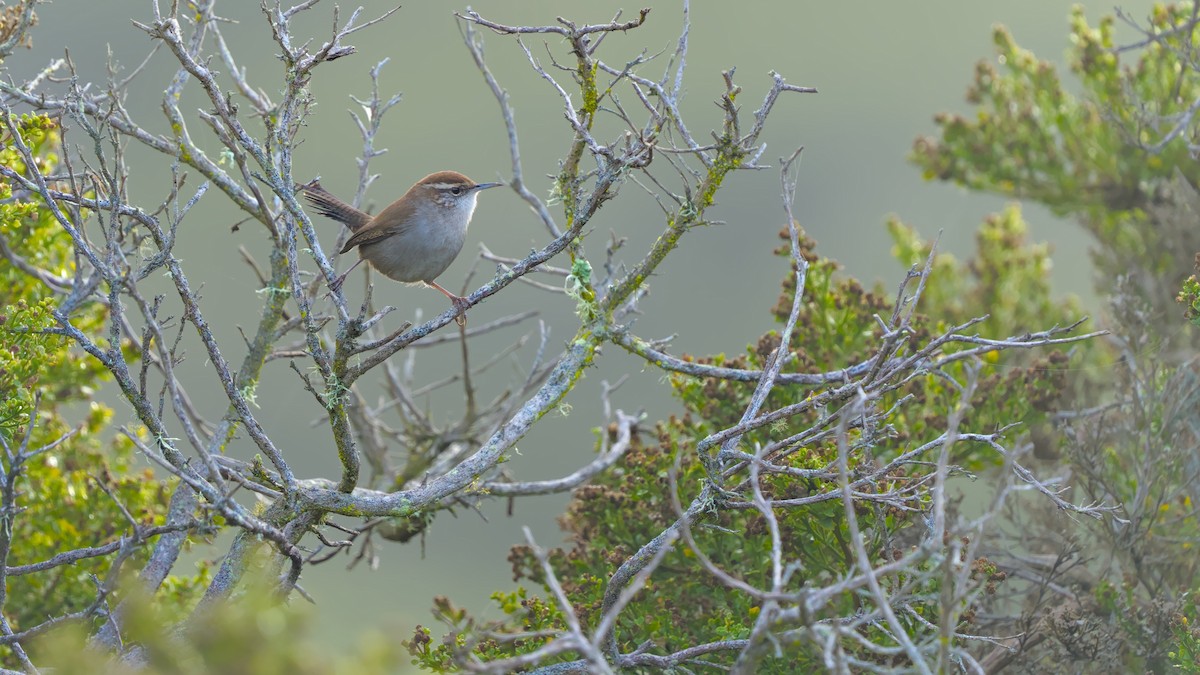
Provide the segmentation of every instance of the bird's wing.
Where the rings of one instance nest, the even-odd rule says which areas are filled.
[[[388,237],[401,235],[412,227],[414,223],[412,219],[400,213],[400,211],[408,211],[402,202],[398,201],[387,207],[371,220],[368,226],[359,229],[349,238],[340,252],[345,253],[355,247],[370,244]]]

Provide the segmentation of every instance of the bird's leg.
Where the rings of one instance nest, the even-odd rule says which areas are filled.
[[[434,281],[430,280],[424,283],[446,295],[451,301],[455,309],[458,313],[455,319],[456,323],[461,327],[466,326],[466,310],[471,306],[466,298],[453,294]]]
[[[348,270],[336,278],[330,285],[330,290],[335,293],[342,285],[349,274],[362,262],[363,258],[359,258]]]

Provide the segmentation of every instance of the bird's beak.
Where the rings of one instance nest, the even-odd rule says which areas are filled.
[[[488,183],[483,183],[475,185],[474,190],[482,190],[500,186],[505,184],[501,182],[490,182]]]

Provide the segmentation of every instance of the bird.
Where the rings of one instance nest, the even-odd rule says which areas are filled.
[[[435,281],[457,257],[463,246],[470,221],[476,208],[478,194],[483,190],[500,186],[499,182],[477,183],[461,173],[446,170],[432,173],[419,180],[401,197],[374,216],[355,208],[325,190],[317,179],[297,187],[317,213],[344,224],[353,232],[340,251],[344,254],[357,247],[361,258],[330,285],[335,291],[352,270],[364,259],[387,278],[406,283],[421,283],[439,291],[448,297],[457,311],[456,322],[465,326],[466,299],[448,291]]]

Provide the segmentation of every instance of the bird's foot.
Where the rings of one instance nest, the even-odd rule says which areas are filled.
[[[466,312],[470,305],[469,301],[465,298],[460,296],[452,295],[451,300],[453,306],[456,312],[455,321],[459,327],[465,327],[467,322],[466,316]]]
[[[340,275],[336,278],[330,283],[329,288],[331,292],[336,293],[342,286],[346,279],[348,275],[352,269]]]

